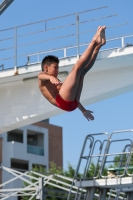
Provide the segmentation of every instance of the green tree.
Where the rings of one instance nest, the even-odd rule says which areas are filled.
[[[128,173],[131,174],[133,174],[133,155],[132,153],[131,158],[129,154],[125,154],[123,155],[117,156],[114,158],[113,165],[112,165],[109,167],[120,168],[119,172],[118,170],[117,173],[118,174],[123,174],[124,170],[124,169],[126,166],[127,164],[128,169]]]

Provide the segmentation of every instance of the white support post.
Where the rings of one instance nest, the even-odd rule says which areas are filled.
[[[96,188],[95,187],[91,188],[93,187],[89,188],[87,188],[87,193],[86,200],[93,200],[94,198],[94,196]]]
[[[64,58],[66,58],[66,48],[64,48]]]
[[[39,187],[37,192],[36,199],[43,200],[44,198],[44,188],[43,184],[44,180],[41,176],[39,179]]]
[[[124,44],[124,37],[121,38],[122,43],[122,47],[126,46]]]
[[[133,200],[133,192],[129,192],[128,194],[127,192],[128,196],[127,200]]]
[[[38,61],[38,63],[40,58],[39,57],[40,57],[39,53],[37,57],[38,57]]]
[[[104,188],[100,189],[100,195],[98,200],[105,200],[106,199],[107,189],[108,188]]]
[[[14,73],[16,73],[17,69],[17,27],[15,27],[14,30]]]

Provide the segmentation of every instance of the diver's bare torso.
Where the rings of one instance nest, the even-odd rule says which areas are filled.
[[[56,106],[57,106],[56,101],[56,97],[59,93],[60,87],[61,89],[61,83],[60,85],[56,85],[52,84],[49,80],[44,81],[38,80],[38,82],[39,88],[44,97],[51,103]]]

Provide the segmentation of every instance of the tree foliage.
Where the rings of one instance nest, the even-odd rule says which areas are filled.
[[[34,172],[37,172],[45,175],[55,174],[62,175],[66,177],[73,178],[75,174],[75,169],[71,166],[73,165],[68,164],[67,170],[65,170],[64,172],[62,168],[57,166],[54,162],[50,163],[49,173],[48,174],[46,173],[46,169],[41,166],[35,166],[33,169]],[[67,199],[67,197],[68,193],[60,190],[54,187],[55,186],[46,185],[45,187],[46,193],[47,195],[46,200],[56,200]],[[92,179],[92,177],[96,176],[100,167],[99,165],[97,166],[93,163],[91,163],[90,166],[89,170],[87,171],[86,176],[88,179]],[[79,178],[79,179],[84,177],[84,174],[78,173],[76,177]],[[22,197],[23,200],[29,200],[29,197],[27,196]],[[28,174],[37,178],[40,178],[36,175],[31,173]],[[107,172],[106,168],[105,170],[104,168],[104,174],[108,173]],[[70,182],[66,180],[65,181],[65,182],[70,184]],[[35,180],[33,179],[30,180],[33,182],[35,182]],[[28,184],[26,183],[23,184],[26,186],[28,186]],[[33,200],[36,200],[36,198],[33,198]],[[61,183],[60,186],[62,186]],[[55,183],[54,181],[53,183]]]
[[[57,166],[55,163],[51,162],[50,164],[49,173],[46,172],[46,169],[41,166],[35,166],[33,169],[34,172],[37,172],[45,175],[46,176],[50,175],[51,174],[55,174],[62,175],[66,177],[73,178],[75,173],[75,169],[69,164],[68,165],[67,171],[66,169],[64,172],[62,168]],[[46,185],[46,187],[45,187],[47,195],[46,200],[56,200],[61,199],[60,197],[61,195],[62,199],[67,197],[68,194],[54,187],[55,186]],[[29,173],[30,176],[35,176],[33,177],[39,178],[38,176],[32,173]],[[23,196],[22,199],[25,200],[29,200],[29,197],[25,196]],[[24,184],[25,186],[29,186],[28,185],[25,181]],[[70,184],[70,182],[66,180],[65,182]],[[30,180],[33,182],[35,182],[35,180],[33,179]],[[36,200],[36,198],[33,198],[33,200]],[[54,181],[53,183],[55,183]],[[60,185],[61,187],[61,184]]]
[[[113,165],[110,167],[119,168],[122,170],[118,171],[117,170],[117,174],[123,174],[124,172],[125,167],[127,167],[127,170],[129,174],[133,174],[133,155],[132,153],[131,158],[129,154],[123,154],[125,155],[118,156],[117,155],[114,159]]]

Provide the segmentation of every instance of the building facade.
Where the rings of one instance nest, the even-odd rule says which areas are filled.
[[[57,166],[63,167],[63,156],[62,133],[62,128],[45,122],[37,122],[37,123],[4,133],[0,135],[0,160],[1,166],[3,166],[17,170],[23,172],[25,172],[32,169],[35,165],[38,165],[46,168],[46,171],[48,171],[50,164],[50,162],[54,162]],[[9,178],[9,174],[3,170],[1,170],[0,173],[0,182],[3,183],[13,178],[11,174]],[[13,182],[8,184],[5,188],[15,188],[22,187],[22,182],[16,180],[16,181]],[[17,197],[13,197],[9,198],[12,199],[17,200]]]

